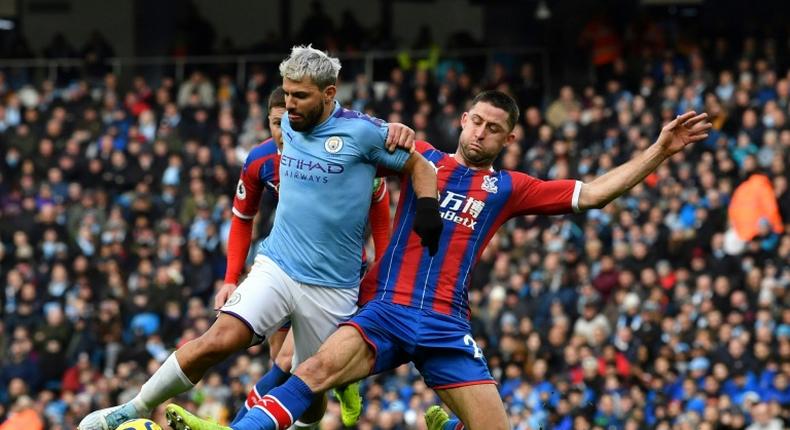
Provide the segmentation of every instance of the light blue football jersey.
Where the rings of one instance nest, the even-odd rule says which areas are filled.
[[[401,171],[410,154],[400,149],[390,154],[384,146],[389,126],[384,122],[355,111],[344,109],[336,101],[333,113],[328,119],[307,132],[296,132],[290,126],[287,114],[282,120],[284,147],[280,160],[279,175],[279,199],[272,231],[257,251],[270,258],[295,280],[302,283],[329,288],[358,288],[360,265],[365,231],[371,199],[373,181],[378,166],[397,171]]]

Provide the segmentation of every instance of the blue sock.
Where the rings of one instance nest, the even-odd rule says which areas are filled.
[[[312,403],[316,396],[304,382],[298,376],[291,376],[285,383],[273,389],[237,423],[231,426],[235,430],[277,430],[287,428],[306,411]]]
[[[248,396],[247,400],[237,413],[231,424],[235,424],[242,419],[254,404],[255,401],[266,394],[274,388],[280,385],[286,381],[290,375],[290,373],[283,371],[275,362],[271,369],[257,381],[253,389]]]
[[[464,428],[463,424],[456,418],[452,418],[454,419],[451,419],[443,425],[442,430],[463,430]]]
[[[251,410],[246,413],[242,419],[237,422],[232,423],[230,427],[234,430],[277,430],[277,427],[274,421],[260,408],[253,407]]]

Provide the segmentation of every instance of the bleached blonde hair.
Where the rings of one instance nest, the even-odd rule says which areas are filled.
[[[289,56],[279,64],[279,70],[282,77],[291,80],[300,81],[307,77],[321,89],[323,89],[330,85],[336,85],[341,65],[339,59],[330,56],[325,52],[314,48],[310,45],[305,46],[302,45],[298,46],[294,46]]]

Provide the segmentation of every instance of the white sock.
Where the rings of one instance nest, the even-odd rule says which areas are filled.
[[[297,429],[314,430],[319,430],[320,420],[316,422],[312,423],[303,423],[302,421],[298,420],[294,423],[293,429]]]
[[[175,353],[172,353],[160,367],[142,387],[139,393],[131,402],[138,410],[146,413],[141,416],[147,416],[156,407],[167,400],[191,389],[195,386],[187,377],[182,370],[176,358]]]

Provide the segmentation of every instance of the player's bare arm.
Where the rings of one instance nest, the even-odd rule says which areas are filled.
[[[420,154],[415,152],[411,154],[403,168],[403,172],[409,173],[415,193],[418,198],[429,197],[436,198],[437,194],[437,181],[435,167]]]
[[[693,110],[681,115],[663,127],[657,141],[646,150],[629,161],[588,183],[583,184],[579,197],[579,210],[601,208],[639,183],[665,160],[692,143],[702,141],[708,137],[708,132],[712,126],[706,113],[697,114]]]

